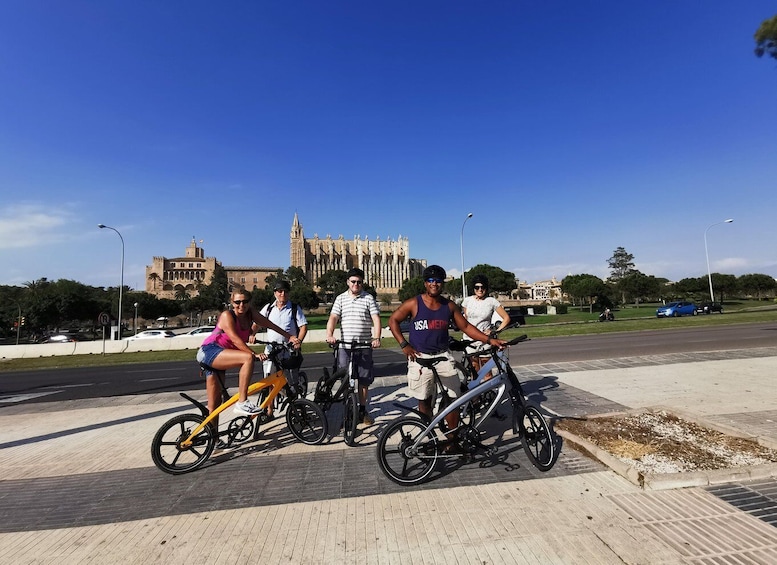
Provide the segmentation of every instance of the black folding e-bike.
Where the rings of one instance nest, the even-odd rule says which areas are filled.
[[[326,413],[334,403],[343,403],[343,434],[346,445],[354,446],[360,419],[359,404],[358,376],[357,372],[359,357],[364,350],[371,349],[371,342],[355,340],[348,342],[337,340],[332,344],[334,360],[333,365],[333,371],[331,375],[325,366],[323,370],[324,374],[317,383],[313,400]],[[338,351],[339,347],[350,351],[349,361],[346,367],[339,368],[338,363]],[[334,386],[339,380],[341,384],[333,393]]]

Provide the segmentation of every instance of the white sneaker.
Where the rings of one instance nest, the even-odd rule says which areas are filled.
[[[260,407],[249,400],[244,401],[236,403],[234,409],[236,413],[252,416],[261,413]]]

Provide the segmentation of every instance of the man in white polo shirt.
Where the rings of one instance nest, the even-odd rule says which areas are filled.
[[[372,348],[380,347],[381,325],[378,304],[374,297],[363,289],[364,273],[360,268],[351,268],[346,275],[348,290],[336,297],[327,324],[326,342],[335,343],[334,331],[339,321],[340,325],[341,341],[348,342],[355,340],[366,342],[371,341]],[[357,364],[359,387],[360,414],[363,424],[370,425],[374,423],[368,412],[368,389],[374,380],[372,350],[360,350],[355,353],[359,360]],[[351,351],[340,348],[338,352],[338,367],[347,367]]]

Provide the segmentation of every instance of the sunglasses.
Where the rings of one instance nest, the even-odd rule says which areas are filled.
[[[246,305],[250,303],[250,300],[233,300],[233,303],[236,305],[242,305],[240,304]]]
[[[477,284],[472,287],[476,290],[483,290],[486,288],[485,286],[480,284]]]
[[[349,280],[348,282],[355,285],[359,285],[363,284],[363,281],[361,280]]]
[[[424,281],[428,283],[433,283],[442,284],[443,282],[443,280],[439,278],[428,278]]]
[[[286,293],[289,292],[285,289],[276,289],[275,292],[282,293]]]

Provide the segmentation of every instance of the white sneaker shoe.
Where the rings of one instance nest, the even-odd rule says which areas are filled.
[[[236,413],[252,416],[261,413],[260,407],[249,400],[244,401],[236,403],[234,409]]]

